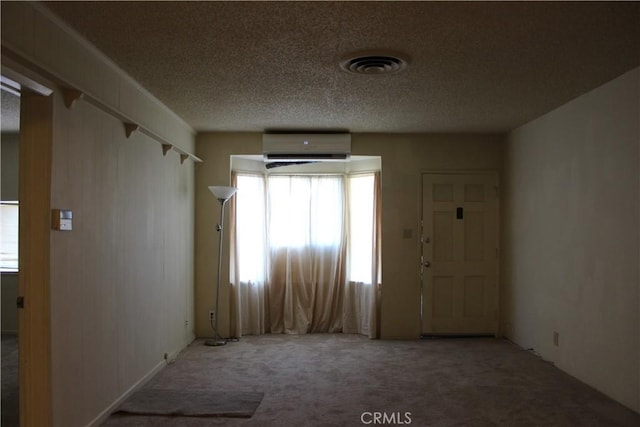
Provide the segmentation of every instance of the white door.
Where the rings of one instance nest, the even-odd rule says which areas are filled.
[[[498,198],[497,175],[493,173],[451,174],[437,174],[425,173],[422,180],[422,289],[422,334],[497,334],[498,260]]]

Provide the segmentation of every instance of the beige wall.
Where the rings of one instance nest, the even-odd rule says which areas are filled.
[[[639,116],[640,70],[636,69],[509,133],[505,155],[504,243],[503,310],[506,335],[524,348],[531,348],[555,365],[636,410],[640,410],[640,391],[639,246]],[[553,331],[559,332],[559,346],[553,346]]]
[[[1,174],[0,183],[1,181],[0,200],[14,201],[18,200],[18,133],[2,133],[0,145],[1,145],[1,164],[0,168]],[[18,293],[18,277],[17,273],[2,273],[0,285],[1,295],[1,329],[3,333],[17,333],[17,315],[16,300]]]
[[[164,353],[174,356],[192,340],[193,238],[193,164],[189,161],[181,165],[177,154],[163,156],[160,145],[141,134],[125,137],[121,122],[82,102],[69,111],[56,95],[52,175],[52,207],[73,210],[73,232],[51,232],[51,297],[53,396],[54,426],[85,426],[142,379],[164,364]]]
[[[189,159],[181,165],[178,153],[171,151],[164,157],[160,143],[137,131],[127,140],[122,122],[82,99],[67,109],[57,86],[62,82],[81,91],[186,151],[194,150],[193,130],[98,52],[51,17],[36,4],[2,2],[2,31],[3,65],[18,65],[18,71],[34,75],[54,88],[51,207],[73,210],[73,232],[51,231],[50,247],[51,261],[50,271],[52,366],[52,417],[54,426],[75,427],[96,423],[129,391],[164,365],[164,355],[174,356],[193,338],[194,165]],[[4,62],[9,51],[10,61]]]
[[[19,136],[18,133],[3,133],[1,135],[1,164],[0,168],[1,172],[1,180],[0,198],[4,201],[14,201],[18,200],[18,152],[19,148],[18,143]]]
[[[1,317],[1,329],[2,333],[17,334],[18,328],[18,324],[16,302],[18,294],[18,273],[2,273],[1,278],[1,298],[2,302],[1,307],[2,312]]]
[[[381,309],[381,333],[383,338],[417,338],[420,333],[419,311],[420,299],[419,264],[419,232],[420,172],[427,170],[500,170],[502,166],[502,137],[491,135],[411,135],[353,134],[352,139],[352,154],[380,156],[382,160],[382,197],[383,285]],[[197,155],[205,161],[196,171],[196,332],[199,337],[212,334],[207,319],[207,312],[215,303],[213,291],[216,277],[217,239],[214,226],[218,220],[219,206],[206,187],[210,185],[228,185],[230,177],[230,154],[261,154],[261,133],[202,133],[197,136]],[[227,232],[223,255],[223,285],[221,289],[220,330],[223,335],[227,333],[229,322],[228,299],[228,236]],[[412,229],[413,239],[403,239],[403,229]]]

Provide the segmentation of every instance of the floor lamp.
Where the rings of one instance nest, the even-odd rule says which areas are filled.
[[[237,188],[233,187],[217,186],[208,186],[209,189],[218,200],[220,203],[220,222],[217,226],[217,230],[219,233],[219,244],[217,277],[216,292],[216,303],[214,315],[214,334],[213,339],[205,341],[205,345],[212,346],[220,346],[226,344],[226,340],[222,339],[219,334],[218,329],[219,294],[221,275],[222,252],[223,238],[224,214],[224,207],[226,203],[236,192]]]

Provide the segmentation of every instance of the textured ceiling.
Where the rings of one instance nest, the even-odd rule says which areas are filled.
[[[0,130],[3,132],[19,132],[19,120],[20,98],[13,94],[4,90],[0,90],[1,107],[0,126]]]
[[[50,2],[47,6],[197,130],[237,131],[345,129],[354,132],[503,132],[514,128],[640,65],[640,2],[493,2]],[[360,76],[343,72],[337,64],[349,53],[373,50],[394,51],[410,56],[410,64],[403,73],[384,76]]]

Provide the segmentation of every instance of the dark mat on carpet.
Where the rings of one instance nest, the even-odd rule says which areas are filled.
[[[153,389],[143,389],[136,392],[118,407],[115,413],[122,414],[149,415],[206,417],[227,417],[250,418],[260,404],[264,394],[259,392],[244,392],[201,390],[175,390]]]

